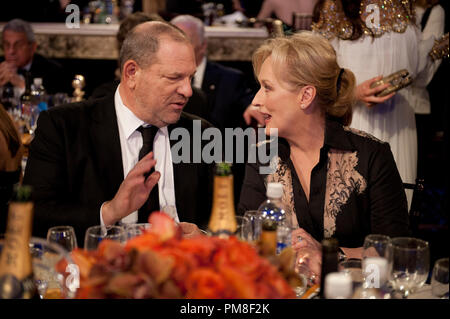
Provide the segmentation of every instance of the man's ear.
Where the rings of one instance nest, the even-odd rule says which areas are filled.
[[[316,89],[314,86],[308,85],[301,88],[299,93],[298,96],[298,102],[301,109],[305,110],[311,105],[315,98],[316,94]]]
[[[140,69],[139,65],[133,60],[127,60],[123,66],[122,70],[121,81],[122,82],[126,84],[130,89],[134,89],[136,85],[136,79],[138,72],[139,74]]]

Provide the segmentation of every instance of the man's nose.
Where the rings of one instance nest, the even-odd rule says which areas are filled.
[[[252,106],[259,107],[263,106],[262,89],[259,89],[251,103]]]
[[[178,89],[178,93],[188,98],[192,96],[193,92],[191,85],[191,83],[190,78],[186,78],[183,82],[179,87]]]

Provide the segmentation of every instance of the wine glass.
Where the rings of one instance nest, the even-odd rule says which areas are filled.
[[[413,293],[424,284],[428,276],[430,259],[429,247],[428,242],[420,239],[409,237],[398,237],[392,239],[391,243],[392,249],[392,272],[390,282],[395,292],[400,293],[402,298],[406,298]]]
[[[248,241],[248,236],[249,220],[244,216],[235,216],[237,226],[235,235],[236,235],[237,238],[243,241]]]
[[[124,227],[120,226],[111,226],[105,227],[107,226],[96,225],[98,226],[92,226],[87,229],[85,234],[84,249],[89,251],[96,250],[100,242],[105,239],[117,241],[124,244],[127,238],[126,232]]]
[[[449,258],[443,258],[436,261],[433,269],[431,283],[433,296],[443,299],[449,299]]]
[[[48,229],[47,235],[47,241],[50,242],[56,243],[60,245],[65,248],[69,253],[77,247],[77,241],[74,229],[72,226],[56,226]]]
[[[387,282],[390,271],[390,266],[389,261],[391,258],[391,239],[389,236],[378,234],[370,234],[365,237],[362,256],[362,271],[364,279],[364,284],[365,288],[379,288]]]
[[[262,221],[261,216],[259,211],[255,210],[249,210],[244,213],[244,217],[246,217],[248,221],[248,225],[246,231],[246,240],[252,243],[256,243],[258,241],[261,234],[262,228]]]
[[[352,285],[352,290],[355,291],[360,287],[363,285],[363,280],[362,261],[361,259],[353,258],[349,258],[338,263],[338,271],[345,274],[351,279]]]
[[[127,239],[129,239],[142,235],[145,231],[151,227],[151,224],[149,223],[134,223],[132,224],[126,224],[125,227],[124,225],[127,236]]]

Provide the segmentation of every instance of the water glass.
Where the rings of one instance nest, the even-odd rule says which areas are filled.
[[[236,235],[237,238],[243,241],[247,241],[247,234],[248,224],[248,220],[246,217],[242,216],[235,216],[237,226],[235,235]]]
[[[431,281],[432,291],[433,296],[443,299],[449,299],[449,257],[443,258],[436,261],[433,269]]]
[[[105,239],[117,241],[121,243],[125,243],[127,238],[126,232],[124,227],[120,226],[109,226],[109,227],[97,225],[98,226],[92,226],[87,229],[85,234],[84,249],[89,251],[96,250],[100,242]]]
[[[130,239],[141,235],[144,234],[145,231],[151,227],[151,224],[149,223],[135,223],[131,224],[126,224],[124,227],[127,235],[127,239]]]
[[[379,288],[387,282],[390,271],[390,267],[389,260],[391,260],[392,249],[391,246],[391,239],[389,236],[377,234],[370,234],[364,239],[362,258],[362,265],[365,288]]]
[[[338,265],[338,271],[343,273],[350,277],[351,278],[353,291],[355,291],[360,287],[363,285],[363,279],[362,260],[360,259],[354,258],[350,258],[343,261],[341,261]]]
[[[245,236],[247,241],[251,242],[256,244],[260,237],[262,229],[262,220],[259,211],[255,210],[249,210],[244,213],[244,217],[246,217],[248,221],[248,224],[246,229],[245,230]]]
[[[420,239],[409,237],[392,238],[392,273],[390,278],[390,282],[395,292],[400,294],[402,298],[407,298],[410,294],[415,292],[419,288],[423,286],[428,276],[430,265],[430,255],[428,242]]]
[[[75,232],[72,226],[57,226],[49,228],[47,235],[47,241],[50,242],[56,243],[65,248],[69,252],[77,248],[77,241],[76,237]]]

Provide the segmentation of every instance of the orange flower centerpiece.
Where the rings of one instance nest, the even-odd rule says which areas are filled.
[[[164,298],[237,299],[296,298],[295,293],[276,268],[266,259],[260,256],[254,247],[233,237],[226,239],[201,235],[188,239],[181,238],[181,230],[168,215],[161,212],[153,212],[148,219],[152,226],[141,235],[128,241],[125,246],[113,241],[103,240],[96,251],[74,250],[71,256],[80,269],[80,287],[77,291],[77,298]]]

